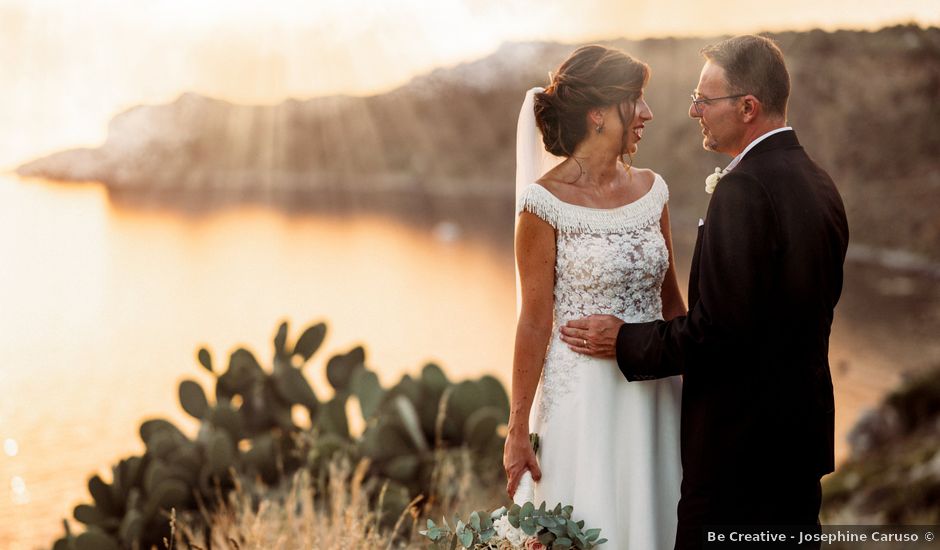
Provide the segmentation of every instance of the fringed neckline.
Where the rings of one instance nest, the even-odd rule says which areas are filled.
[[[596,231],[626,231],[645,227],[660,219],[664,205],[668,200],[668,188],[659,174],[655,174],[654,182],[649,191],[635,201],[616,207],[607,209],[590,207],[564,202],[538,183],[529,184],[520,197],[517,206],[517,215],[523,211],[531,212],[551,225],[557,230],[569,232]]]

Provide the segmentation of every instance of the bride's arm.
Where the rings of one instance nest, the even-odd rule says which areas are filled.
[[[508,477],[507,490],[511,498],[514,493],[518,482],[525,470],[530,470],[535,480],[540,479],[540,472],[529,442],[529,414],[540,377],[552,329],[555,253],[555,235],[553,227],[532,213],[522,212],[519,216],[516,231],[515,248],[522,299],[516,334],[513,364],[511,408],[508,433],[504,453],[504,464]]]
[[[668,321],[676,317],[682,316],[687,314],[687,308],[681,293],[677,278],[668,208],[668,204],[664,206],[660,222],[661,231],[668,251],[669,262],[669,266],[664,279],[661,291],[661,295],[664,320]]]

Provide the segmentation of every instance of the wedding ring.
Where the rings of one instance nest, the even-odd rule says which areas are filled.
[[[587,341],[586,339],[582,339],[583,345],[583,347],[587,348]]]

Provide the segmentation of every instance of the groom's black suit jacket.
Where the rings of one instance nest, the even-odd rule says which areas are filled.
[[[735,521],[735,517],[722,516],[720,508],[736,498],[762,499],[758,485],[769,479],[816,479],[833,470],[834,400],[828,360],[828,344],[833,312],[841,292],[848,231],[842,200],[830,176],[811,160],[789,129],[762,140],[718,183],[697,238],[690,274],[688,315],[667,321],[623,325],[617,337],[617,361],[622,372],[631,382],[683,374],[681,433],[683,475],[682,498],[688,504],[695,500],[706,512],[706,521]]]

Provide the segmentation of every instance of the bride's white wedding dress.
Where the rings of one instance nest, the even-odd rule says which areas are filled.
[[[556,251],[553,332],[530,417],[530,429],[540,435],[539,461],[543,476],[535,488],[535,504],[545,500],[550,508],[559,502],[573,505],[575,518],[584,520],[587,528],[600,527],[608,550],[656,550],[673,548],[681,472],[679,449],[680,378],[627,382],[612,359],[599,359],[575,353],[560,339],[559,327],[568,321],[594,314],[611,314],[631,323],[662,319],[661,287],[668,267],[668,252],[658,223],[669,195],[666,183],[658,174],[649,192],[635,202],[613,209],[592,209],[563,202],[537,183],[528,184],[520,195],[516,210],[534,213],[556,229]]]

